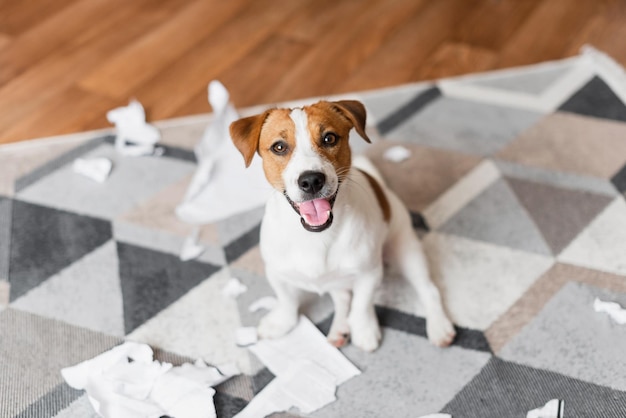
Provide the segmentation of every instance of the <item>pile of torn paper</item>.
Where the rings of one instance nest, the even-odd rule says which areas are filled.
[[[272,340],[261,340],[256,343],[249,337],[257,332],[255,328],[243,328],[239,334],[238,344],[242,345],[253,344],[248,347],[268,368],[277,377],[251,400],[248,404],[235,418],[258,418],[265,417],[275,412],[287,411],[293,407],[306,414],[313,412],[336,400],[335,392],[339,385],[361,373],[339,350],[328,343],[325,337],[308,318],[301,316],[298,325],[286,336]]]
[[[199,359],[195,364],[185,364],[175,367],[168,363],[163,363],[153,360],[153,352],[149,345],[127,342],[92,359],[62,370],[62,375],[66,382],[73,388],[86,391],[90,402],[96,413],[105,418],[158,418],[164,416],[179,418],[216,418],[216,413],[213,401],[215,391],[212,387],[221,383],[240,372],[233,363],[217,367],[209,366]]]

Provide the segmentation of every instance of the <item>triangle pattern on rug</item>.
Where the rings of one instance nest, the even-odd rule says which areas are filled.
[[[191,260],[185,262],[181,261],[178,256],[148,249],[125,243],[117,242],[117,249],[119,264],[119,270],[124,310],[125,334],[129,333],[177,300],[191,289],[215,273],[220,268],[211,264]]]
[[[614,198],[606,196],[588,192],[565,189],[543,184],[511,178],[507,178],[507,182],[542,233],[545,240],[555,254],[560,253]]]
[[[504,180],[500,179],[480,194],[445,223],[438,231],[442,232],[531,252],[551,256],[551,252],[534,222],[528,215]]]
[[[228,218],[218,222],[216,225],[220,243],[225,246],[226,246],[236,241],[258,226],[262,221],[265,211],[265,206],[261,206],[242,213],[236,214]]]
[[[111,239],[112,235],[112,230],[110,222],[100,219],[29,203],[14,199],[12,215],[12,236],[11,240],[9,280],[11,284],[11,294],[10,299],[14,300],[61,270],[69,266],[73,263]]]
[[[611,179],[612,184],[613,184],[620,193],[625,194],[626,194],[626,165],[624,165]]]
[[[536,95],[539,96],[564,75],[572,69],[569,65],[565,66],[552,66],[544,68],[529,69],[523,72],[498,74],[487,75],[468,82],[469,84],[487,87],[495,89]]]
[[[599,77],[595,75],[589,82],[562,104],[559,110],[595,117],[609,119],[626,122],[626,106],[607,84]]]
[[[7,281],[9,276],[9,258],[11,234],[12,203],[12,199],[0,196],[0,281]]]
[[[58,273],[13,302],[10,307],[63,321],[67,323],[111,335],[124,336],[124,327],[122,297],[118,273],[118,265],[116,249],[114,241],[110,240],[105,244]]]
[[[621,275],[626,275],[626,238],[626,203],[623,197],[619,196],[600,214],[579,235],[559,256],[559,261]]]
[[[236,362],[241,366],[246,366],[249,361],[247,351],[236,347],[234,330],[241,326],[238,307],[236,299],[222,295],[222,289],[231,278],[230,268],[223,268],[209,279],[202,282],[131,333],[127,337],[134,341],[143,342],[153,346],[192,358],[201,358],[212,364],[224,364],[230,362]],[[190,339],[191,334],[196,337]]]

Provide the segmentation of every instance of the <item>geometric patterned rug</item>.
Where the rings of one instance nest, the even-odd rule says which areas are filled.
[[[450,348],[438,349],[426,340],[422,308],[405,280],[388,274],[377,298],[377,312],[383,327],[383,343],[375,353],[365,353],[349,345],[341,350],[363,373],[337,388],[337,401],[310,415],[316,417],[415,417],[441,411],[456,417],[519,417],[555,398],[565,400],[565,417],[626,417],[626,329],[593,310],[594,297],[626,304],[626,75],[607,56],[588,48],[575,58],[533,66],[341,96],[361,100],[368,109],[370,145],[355,140],[354,150],[368,154],[410,210],[459,337]],[[257,324],[262,313],[249,313],[249,303],[272,292],[264,277],[258,246],[262,207],[201,228],[200,241],[207,249],[198,259],[183,262],[177,256],[192,227],[178,220],[172,211],[181,200],[196,167],[193,148],[210,120],[210,115],[159,122],[165,154],[160,157],[123,157],[115,153],[111,132],[101,131],[0,147],[0,417],[93,417],[86,395],[65,385],[59,369],[93,357],[128,339],[152,345],[158,359],[176,364],[201,358],[213,365],[234,360],[245,373],[218,386],[215,401],[218,417],[232,417],[274,377],[250,352],[234,345],[234,329]],[[108,157],[115,165],[107,182],[99,184],[73,173],[71,165],[76,157]],[[327,297],[313,298],[302,308],[323,332],[329,327],[333,307]],[[230,277],[238,277],[249,289],[236,300],[225,298],[220,291]],[[411,150],[411,158],[395,164],[381,157],[387,148],[400,144]],[[275,416],[300,416],[296,411]]]

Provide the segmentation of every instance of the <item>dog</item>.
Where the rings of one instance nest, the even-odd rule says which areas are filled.
[[[427,263],[419,240],[413,230],[409,212],[397,196],[385,185],[380,174],[366,157],[356,157],[353,163],[349,142],[349,134],[353,128],[366,142],[371,142],[366,133],[366,109],[361,102],[353,100],[323,101],[299,108],[274,108],[257,115],[243,118],[232,123],[229,129],[232,140],[248,167],[256,154],[260,155],[266,179],[276,191],[267,202],[260,232],[260,248],[268,280],[276,294],[277,304],[259,323],[257,330],[259,338],[277,338],[289,332],[298,322],[300,294],[303,290],[320,294],[329,293],[335,310],[328,337],[329,342],[339,348],[349,341],[366,352],[377,350],[381,341],[381,333],[374,306],[375,291],[382,282],[384,262],[396,266],[417,291],[426,313],[428,339],[437,346],[448,346],[454,339],[455,331],[443,308],[439,290],[430,279]]]

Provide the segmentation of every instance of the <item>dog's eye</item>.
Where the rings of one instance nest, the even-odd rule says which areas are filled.
[[[288,148],[287,144],[283,141],[277,141],[271,146],[271,150],[274,154],[278,155],[282,155],[286,153]]]
[[[324,136],[322,141],[324,146],[331,146],[336,144],[338,139],[337,135],[331,132],[332,133],[326,133]]]

